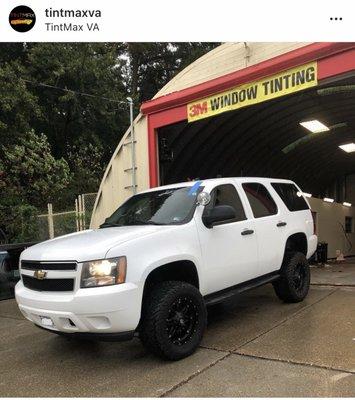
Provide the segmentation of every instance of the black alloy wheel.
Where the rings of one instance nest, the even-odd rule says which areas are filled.
[[[206,326],[207,318],[207,312],[203,297],[197,288],[189,283],[178,281],[165,281],[152,288],[143,300],[142,316],[139,329],[140,338],[143,344],[148,350],[165,359],[176,360],[186,357],[194,352],[200,343]]]
[[[277,281],[273,282],[273,286],[278,297],[285,302],[291,303],[300,302],[307,296],[310,285],[310,268],[305,255],[300,252],[287,252],[285,255],[282,267],[280,272],[281,276]]]
[[[299,263],[300,264],[297,264],[294,270],[293,283],[294,287],[296,291],[302,293],[303,289],[307,282],[306,283],[306,278],[307,276],[305,268],[303,264]]]
[[[198,309],[198,305],[195,303],[193,298],[184,296],[176,299],[171,306],[168,312],[168,317],[166,320],[166,330],[169,338],[172,343],[180,346],[187,343],[195,332],[196,332],[196,328],[199,314]]]

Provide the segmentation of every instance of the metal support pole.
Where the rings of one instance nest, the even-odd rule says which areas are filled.
[[[82,201],[82,205],[83,221],[83,230],[87,229],[86,228],[86,217],[85,213],[86,215],[85,200],[85,196],[83,193],[81,196]]]
[[[78,204],[79,220],[79,229],[80,231],[84,230],[82,228],[82,206],[81,195],[78,195]]]
[[[78,198],[76,198],[75,201],[75,210],[76,222],[76,226],[77,232],[80,231],[79,222],[79,213],[78,202]]]
[[[83,195],[79,195],[80,214],[81,227],[80,229],[81,231],[85,229],[84,214],[84,206]]]
[[[137,190],[136,183],[136,167],[135,146],[135,134],[134,129],[133,108],[133,102],[132,98],[128,97],[127,99],[129,103],[130,111],[130,120],[131,140],[131,150],[132,170],[132,186],[133,194],[136,194]]]
[[[54,238],[54,231],[53,214],[53,208],[51,203],[48,203],[47,208],[48,206],[48,222],[49,234],[49,238],[52,239]]]

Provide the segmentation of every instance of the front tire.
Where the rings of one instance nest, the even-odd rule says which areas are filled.
[[[143,344],[148,350],[163,358],[171,360],[178,360],[187,357],[195,351],[201,341],[206,326],[207,318],[207,314],[205,304],[202,296],[197,288],[187,283],[178,281],[167,281],[159,284],[152,288],[144,300],[141,325],[140,326],[140,337]]]
[[[274,289],[278,297],[285,302],[292,303],[300,302],[307,296],[310,285],[310,270],[308,262],[304,254],[299,252],[289,252],[285,254],[284,261],[281,270],[281,275],[280,279],[273,283]]]

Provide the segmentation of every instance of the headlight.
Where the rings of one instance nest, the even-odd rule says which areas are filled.
[[[116,258],[92,261],[83,263],[81,278],[81,288],[86,288],[119,284],[124,283],[126,276],[126,265],[127,267],[126,257],[122,256]]]

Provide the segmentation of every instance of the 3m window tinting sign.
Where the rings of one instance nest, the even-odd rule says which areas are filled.
[[[272,186],[278,194],[290,212],[291,211],[296,211],[307,210],[309,209],[308,205],[304,199],[302,195],[295,185],[286,183],[271,183]]]
[[[268,191],[265,186],[259,183],[243,183],[242,186],[245,192],[249,202],[252,209],[253,214],[255,218],[259,218],[268,216],[273,215],[277,213],[277,206],[273,199]]]
[[[187,110],[188,122],[193,122],[202,119],[247,106],[259,103],[293,93],[313,87],[318,85],[317,74],[317,62],[312,62],[307,64],[293,68],[259,80],[237,86],[224,92],[198,100],[192,102],[187,105]]]

